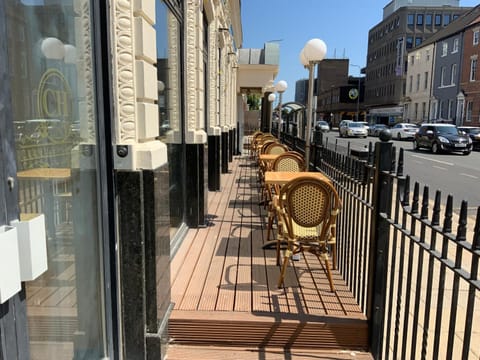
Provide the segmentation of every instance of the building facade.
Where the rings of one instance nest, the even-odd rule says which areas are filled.
[[[407,122],[446,122],[460,125],[465,122],[466,114],[465,93],[467,88],[474,93],[478,87],[475,82],[469,80],[470,71],[476,69],[476,65],[465,61],[465,56],[470,57],[470,52],[464,48],[472,49],[474,45],[465,40],[468,28],[475,24],[480,11],[479,7],[475,7],[464,14],[451,24],[438,32],[421,45],[408,53],[408,64],[406,88],[406,101],[404,107]]]
[[[478,73],[478,61],[480,53],[480,23],[478,19],[475,19],[466,26],[463,39],[463,57],[461,67],[460,88],[464,97],[463,116],[459,119],[461,119],[460,125],[467,126],[480,126],[480,85],[479,83],[480,77]]]
[[[373,123],[381,123],[390,124],[406,120],[406,114],[403,106],[408,102],[406,96],[406,74],[408,69],[407,52],[419,46],[431,36],[448,25],[469,9],[458,7],[458,1],[452,1],[447,4],[443,1],[393,1],[384,8],[383,20],[369,31],[366,69],[365,92],[365,106],[369,113],[369,121]]]
[[[364,99],[364,77],[352,77],[348,75],[349,63],[349,59],[324,59],[318,65],[318,72],[316,82],[316,87],[318,90],[317,97],[316,120],[324,120],[329,122],[331,126],[337,126],[342,119],[350,119],[364,121],[363,105]]]
[[[7,0],[0,3],[0,90],[0,135],[2,146],[1,158],[2,236],[12,246],[0,248],[1,255],[17,249],[8,262],[1,260],[0,283],[0,359],[50,358],[55,359],[132,359],[163,358],[168,340],[167,327],[170,308],[170,261],[188,228],[205,225],[208,189],[221,189],[221,173],[226,171],[240,140],[238,115],[243,99],[238,89],[238,49],[243,45],[239,0],[224,1],[138,0],[133,1],[47,0]],[[36,249],[35,255],[17,244],[26,242]]]

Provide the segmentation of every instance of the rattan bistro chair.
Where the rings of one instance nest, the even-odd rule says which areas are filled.
[[[271,171],[302,172],[300,171],[305,171],[305,163],[303,157],[299,156],[297,152],[289,151],[279,155],[273,163]],[[278,201],[278,195],[281,187],[270,185],[268,188],[265,184],[266,189],[267,199],[269,202],[268,213],[267,236],[267,242],[269,241],[276,215],[276,208]],[[281,227],[278,223],[277,231],[281,231]],[[277,253],[277,266],[279,262],[278,251]],[[278,222],[278,216],[277,218],[277,224]]]
[[[278,287],[282,287],[289,260],[292,255],[309,251],[325,262],[325,269],[329,282],[331,291],[335,291],[329,263],[329,249],[333,250],[331,256],[336,257],[335,241],[336,233],[336,220],[341,204],[338,194],[334,187],[327,181],[311,178],[313,177],[304,176],[291,181],[280,189],[278,211],[283,228],[282,233],[288,245],[285,251]],[[276,251],[280,251],[278,246]]]

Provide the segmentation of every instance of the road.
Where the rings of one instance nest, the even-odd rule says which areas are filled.
[[[415,181],[419,182],[422,190],[424,185],[429,185],[430,197],[433,198],[436,190],[442,191],[442,199],[445,199],[448,194],[452,194],[454,201],[454,207],[459,208],[461,200],[468,200],[469,215],[475,215],[477,206],[480,206],[480,188],[479,184],[480,174],[480,151],[474,151],[468,156],[460,154],[433,154],[427,150],[414,151],[412,145],[411,141],[402,141],[392,140],[397,150],[402,147],[404,148],[405,159],[404,174],[410,175],[412,186]],[[349,141],[351,149],[364,149],[370,142],[374,143],[379,141],[378,137],[367,137],[366,139],[354,138],[340,138],[337,131],[333,130],[323,135],[328,139],[329,144],[336,143],[342,147],[346,147]]]

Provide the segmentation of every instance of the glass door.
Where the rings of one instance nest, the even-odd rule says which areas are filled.
[[[92,40],[91,3],[86,0],[6,0],[7,29],[12,105],[15,130],[20,216],[24,219],[44,214],[46,223],[48,270],[33,281],[26,282],[27,312],[31,359],[100,359],[108,356],[105,326],[102,239],[97,142],[97,128],[94,59]]]

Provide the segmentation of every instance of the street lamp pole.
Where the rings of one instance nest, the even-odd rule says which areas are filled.
[[[273,112],[273,102],[275,101],[276,97],[277,96],[273,93],[270,93],[268,96],[268,100],[270,104],[269,119],[269,132],[270,134],[272,130]]]
[[[280,80],[275,86],[275,90],[278,92],[279,96],[279,101],[278,108],[279,114],[278,131],[277,136],[279,140],[280,138],[281,129],[282,123],[282,96],[283,92],[287,89],[287,82],[283,80]]]
[[[308,95],[307,102],[307,120],[305,146],[305,167],[308,172],[310,165],[310,153],[311,135],[313,104],[313,93],[314,69],[316,64],[323,60],[326,54],[327,50],[326,44],[321,39],[310,39],[305,45],[300,54],[300,60],[304,67],[308,69],[309,73]]]

